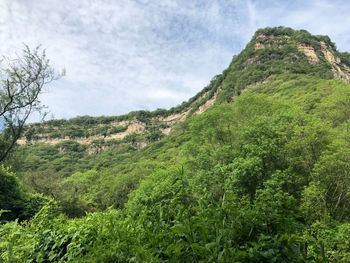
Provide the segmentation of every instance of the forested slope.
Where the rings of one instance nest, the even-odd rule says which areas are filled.
[[[90,155],[78,141],[70,141],[69,149],[38,143],[21,146],[11,162],[27,195],[38,190],[46,196],[36,196],[43,208],[27,221],[10,221],[0,226],[0,250],[5,261],[52,262],[64,261],[79,262],[350,262],[350,210],[350,109],[349,58],[348,53],[339,53],[328,37],[310,35],[305,31],[296,31],[286,28],[269,28],[258,31],[244,50],[236,57],[215,83],[217,92],[215,105],[200,114],[189,115],[185,120],[174,125],[170,134],[150,143],[141,149],[127,143]],[[3,168],[1,172],[3,178],[16,178]]]

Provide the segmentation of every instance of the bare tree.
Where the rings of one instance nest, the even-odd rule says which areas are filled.
[[[51,66],[44,51],[39,46],[32,50],[26,45],[21,56],[14,59],[4,58],[2,63],[7,65],[0,69],[0,121],[3,127],[0,136],[0,162],[4,161],[20,137],[22,133],[25,124],[29,116],[34,112],[38,112],[41,114],[44,107],[40,101],[39,96],[43,91],[43,87],[50,82],[57,79],[61,76]]]

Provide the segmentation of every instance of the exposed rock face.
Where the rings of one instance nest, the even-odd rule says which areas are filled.
[[[269,48],[279,48],[283,46],[284,44],[290,37],[286,35],[275,36],[271,35],[260,34],[256,36],[256,41],[254,45],[254,50],[264,49]]]
[[[254,45],[254,49],[256,50],[265,48],[280,47],[290,39],[290,36],[284,35],[275,36],[271,35],[260,34],[255,37],[256,41]]]
[[[220,90],[220,87],[218,87],[214,95],[208,100],[197,109],[194,113],[195,114],[200,114],[204,112],[215,104],[216,99],[218,94]]]
[[[308,59],[311,64],[315,64],[319,62],[320,61],[313,47],[309,46],[305,44],[299,44],[298,46],[298,50],[303,53],[305,54],[305,55]]]
[[[254,49],[256,50],[268,48],[272,47],[269,45],[268,46],[259,42],[257,42],[256,44],[255,42]]]
[[[188,111],[181,112],[176,114],[174,114],[164,117],[160,117],[159,116],[158,121],[162,122],[171,123],[184,121],[189,113],[189,109]]]
[[[310,64],[314,65],[318,63],[322,63],[326,60],[331,66],[334,77],[343,81],[350,83],[350,68],[341,62],[341,59],[337,56],[337,52],[333,48],[322,41],[320,41],[319,44],[321,52],[316,52],[315,48],[309,44],[298,42],[296,44],[298,51],[304,54],[307,58]],[[259,34],[256,37],[254,45],[254,50],[269,49],[278,49],[282,47],[287,44],[291,44],[289,36],[285,35],[274,36],[272,35]],[[251,58],[252,61],[249,63],[255,63],[257,58]]]
[[[348,83],[350,83],[350,69],[347,65],[342,64],[340,58],[336,55],[332,49],[323,42],[321,42],[321,50],[323,54],[325,59],[331,64],[333,73],[335,77],[344,81]]]
[[[127,130],[125,131],[114,134],[107,136],[99,135],[91,136],[87,138],[75,138],[74,140],[81,144],[87,145],[97,140],[101,140],[102,139],[108,141],[108,140],[121,139],[125,138],[128,135],[135,133],[135,134],[139,134],[145,131],[145,126],[143,123],[139,122],[125,122],[120,122],[120,124],[127,125],[128,125]],[[36,140],[35,143],[42,143],[46,144],[55,145],[71,139],[72,138],[67,137],[65,138],[41,138]],[[26,139],[25,138],[21,138],[16,142],[20,145],[24,145],[28,143]]]
[[[166,135],[169,135],[172,129],[171,127],[168,127],[163,129],[162,128],[161,132]]]
[[[126,137],[128,135],[135,133],[135,134],[139,134],[145,131],[145,124],[144,124],[140,122],[134,122],[129,125],[126,131],[120,133],[114,134],[108,137],[108,139],[122,139]]]

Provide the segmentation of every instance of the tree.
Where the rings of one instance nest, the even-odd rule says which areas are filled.
[[[51,67],[49,59],[47,59],[45,51],[39,46],[32,50],[26,45],[21,55],[14,59],[4,58],[1,62],[7,64],[0,68],[0,122],[2,122],[2,131],[0,134],[0,162],[4,161],[11,151],[22,134],[24,126],[29,116],[35,111],[43,115],[42,110],[45,108],[39,100],[39,96],[43,91],[43,87],[52,81],[57,79],[65,73],[59,74]]]

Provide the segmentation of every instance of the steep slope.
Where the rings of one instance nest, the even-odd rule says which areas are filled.
[[[349,135],[350,115],[349,54],[337,52],[329,37],[311,35],[305,31],[297,31],[287,28],[269,28],[257,31],[252,40],[238,56],[234,57],[228,69],[214,81],[211,100],[204,99],[194,111],[203,114],[189,114],[178,123],[186,110],[179,110],[178,120],[168,116],[160,117],[161,121],[173,122],[172,131],[168,135],[140,149],[127,143],[110,148],[97,154],[87,155],[83,146],[76,141],[66,141],[67,145],[28,144],[19,148],[23,159],[17,169],[26,185],[52,196],[61,204],[61,210],[53,203],[48,205],[27,225],[8,224],[0,229],[4,234],[1,245],[10,243],[15,260],[89,262],[304,262],[349,262],[350,205],[350,139]],[[58,215],[62,209],[69,216],[82,216],[79,220]],[[98,212],[84,216],[84,212],[104,210],[113,207],[104,212]]]

